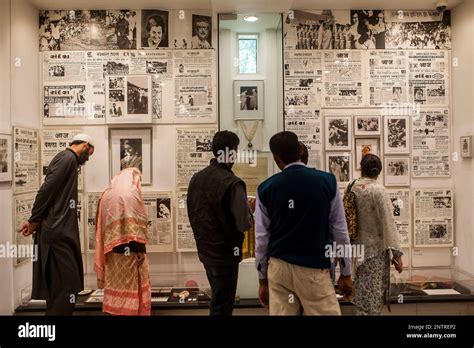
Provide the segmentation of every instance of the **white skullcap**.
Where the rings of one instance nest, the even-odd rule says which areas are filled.
[[[89,135],[85,134],[78,134],[73,137],[72,142],[79,141],[85,142],[89,143],[93,148],[94,146],[94,144],[91,137]]]

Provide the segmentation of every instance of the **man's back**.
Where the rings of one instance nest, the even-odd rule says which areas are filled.
[[[286,168],[280,173],[273,176],[261,184],[258,189],[259,200],[266,209],[270,222],[269,230],[270,234],[268,256],[282,259],[292,264],[313,268],[329,268],[330,264],[329,259],[324,256],[324,249],[330,242],[329,217],[331,209],[331,201],[336,196],[337,184],[334,176],[328,173],[309,168],[303,165],[296,164]]]

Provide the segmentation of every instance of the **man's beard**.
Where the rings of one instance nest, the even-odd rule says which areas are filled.
[[[82,165],[83,165],[88,161],[89,157],[89,153],[87,149],[84,149],[79,156],[79,164]]]

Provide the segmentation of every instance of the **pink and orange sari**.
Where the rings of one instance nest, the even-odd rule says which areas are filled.
[[[130,253],[119,253],[113,252],[113,248],[121,245],[125,245],[133,241],[138,243],[147,244],[147,215],[141,192],[141,187],[138,169],[130,168],[121,172],[112,180],[111,187],[103,192],[97,208],[96,235],[96,248],[94,269],[97,274],[97,278],[104,282],[104,290],[103,311],[115,315],[151,315],[151,289],[148,268],[148,262],[146,254]],[[141,254],[145,258],[140,258]]]

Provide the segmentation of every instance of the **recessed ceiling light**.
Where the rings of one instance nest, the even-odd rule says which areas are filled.
[[[249,16],[244,16],[244,20],[248,22],[256,22],[258,19],[259,18],[253,15],[247,15]]]

